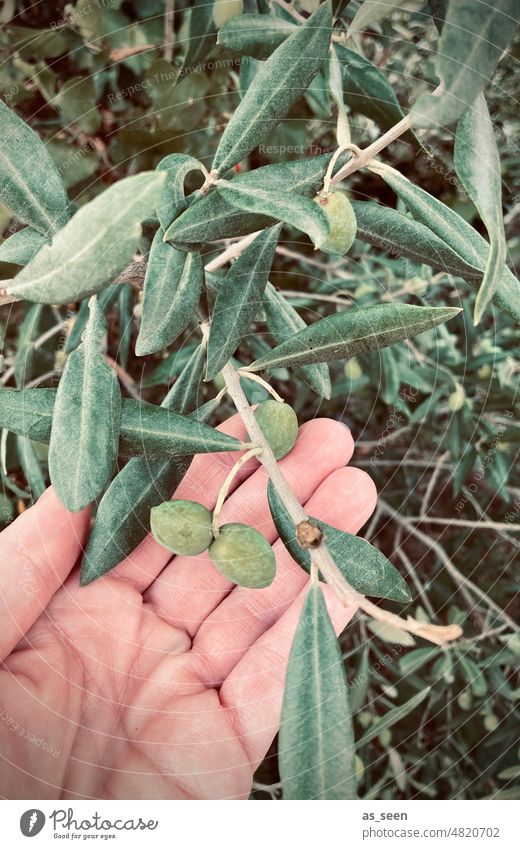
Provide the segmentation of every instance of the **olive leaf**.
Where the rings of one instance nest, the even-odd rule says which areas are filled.
[[[276,223],[276,218],[254,212],[245,212],[232,203],[231,198],[224,199],[221,188],[217,187],[207,195],[199,198],[189,206],[187,210],[179,216],[167,230],[165,238],[174,243],[191,245],[203,243],[219,239],[246,235]],[[281,200],[294,194],[312,197],[322,188],[324,176],[333,154],[324,154],[318,156],[268,165],[240,175],[232,180],[234,188],[253,189],[259,187],[276,194]],[[347,161],[348,156],[342,154],[337,161],[334,173]]]
[[[222,183],[221,190],[225,200],[247,212],[260,213],[290,225],[308,234],[317,249],[326,241],[329,229],[329,221],[321,206],[300,195],[280,196],[278,192],[266,189],[258,185],[245,187],[232,181]]]
[[[307,326],[299,314],[288,302],[281,292],[268,282],[263,297],[263,304],[268,328],[276,342],[280,344]],[[295,374],[299,377],[315,392],[320,396],[329,399],[332,391],[328,365],[324,363],[319,363],[294,368]]]
[[[188,325],[194,314],[204,283],[204,275],[202,259],[199,253],[193,251],[187,252],[181,251],[164,241],[164,232],[160,227],[154,238],[148,261],[144,285],[143,309],[140,329],[135,349],[137,356],[143,356],[160,350],[173,343]]]
[[[18,336],[14,367],[14,374],[17,387],[22,387],[31,377],[34,353],[33,341],[39,327],[44,307],[40,304],[29,304],[25,316],[20,326]]]
[[[286,675],[278,747],[278,756],[284,799],[317,799],[342,800],[356,798],[355,749],[350,702],[343,659],[325,603],[321,586],[311,586],[307,594],[291,649]]]
[[[167,178],[157,210],[157,215],[161,226],[165,231],[178,215],[186,209],[188,205],[184,191],[184,180],[189,173],[197,170],[205,172],[204,167],[200,161],[189,155],[177,153],[166,157],[157,165],[157,170],[166,172]]]
[[[237,348],[243,336],[249,332],[262,298],[268,279],[281,226],[277,225],[260,232],[235,261],[222,281],[219,285],[213,311],[208,343],[206,380],[211,380],[218,374]]]
[[[450,319],[460,313],[460,309],[445,307],[423,307],[395,303],[391,304],[380,304],[359,309],[354,307],[320,320],[288,339],[248,367],[252,372],[283,366],[287,367],[322,362],[351,357],[393,344],[398,341],[418,334]]]
[[[463,258],[438,235],[437,235],[423,222],[416,221],[408,216],[389,207],[367,202],[353,201],[352,205],[356,216],[358,238],[382,249],[390,251],[393,256],[397,255],[421,262],[448,273],[459,276],[471,281],[480,281],[482,273],[480,269]]]
[[[68,200],[60,175],[45,146],[35,132],[13,111],[0,100],[0,120],[2,127],[0,146],[0,161],[2,176],[0,187],[0,202],[10,209],[15,216],[44,235],[50,234],[58,229],[68,216],[67,210]]]
[[[46,488],[45,480],[32,441],[23,436],[17,435],[16,440],[18,457],[31,493],[32,500],[35,501],[42,495]]]
[[[250,153],[275,127],[279,120],[287,114],[295,101],[301,97],[327,56],[332,28],[332,16],[330,0],[326,0],[302,26],[282,44],[259,69],[245,95],[235,111],[220,140],[212,166],[219,174],[224,173]]]
[[[80,583],[85,585],[105,574],[125,559],[148,534],[151,508],[171,498],[184,476],[192,460],[192,456],[174,456],[157,459],[142,457],[132,458],[116,475],[100,502],[96,516],[96,522],[91,532],[81,566]],[[161,404],[166,409],[174,409],[181,414],[187,413],[192,401],[188,392],[182,396],[169,393]],[[207,421],[213,410],[200,408],[193,416],[202,422]],[[184,386],[188,379],[187,371],[192,369],[189,361],[178,378]]]
[[[199,344],[194,351],[162,403],[164,407],[184,414],[192,412],[196,407],[206,366],[206,348],[205,344]]]
[[[106,330],[106,322],[102,311],[93,296],[90,301],[90,317],[81,344],[68,358],[56,395],[49,450],[49,471],[52,484],[58,497],[67,509],[74,512],[82,510],[100,495],[112,472],[116,457],[121,417],[121,396],[117,375],[106,363],[101,349]]]
[[[310,516],[310,520],[322,530],[327,547],[336,565],[350,585],[360,593],[380,598],[385,598],[404,603],[412,599],[406,583],[401,575],[384,555],[367,541],[353,534],[342,531]],[[310,551],[301,547],[297,541],[294,523],[288,514],[271,481],[268,482],[268,500],[271,513],[278,535],[294,560],[310,573],[311,561]]]
[[[406,5],[407,0],[396,0],[391,4],[377,0],[363,0],[356,12],[349,26],[349,35],[361,32],[366,29],[372,28],[374,24],[378,23],[388,17],[400,7]]]
[[[517,0],[497,0],[492,4],[483,4],[477,0],[459,0],[449,3],[436,54],[435,69],[441,84],[439,94],[424,94],[418,99],[411,112],[412,125],[419,127],[435,127],[451,125],[469,107],[491,78],[502,55],[514,34],[520,9]]]
[[[480,282],[489,252],[489,244],[474,228],[452,209],[430,194],[413,183],[393,168],[376,169],[378,174],[390,185],[403,202],[416,221],[427,227],[466,262],[479,271],[478,276],[463,271],[455,272],[470,282]],[[501,277],[493,296],[493,302],[520,323],[520,283],[508,268],[504,267]],[[363,238],[359,231],[359,218],[358,221],[358,235]]]
[[[473,201],[486,227],[490,243],[489,252],[482,282],[476,298],[474,310],[474,324],[478,324],[500,281],[504,271],[506,255],[506,244],[502,211],[501,176],[500,161],[487,104],[484,95],[480,94],[470,108],[462,116],[457,126],[454,153],[455,168],[469,196]]]
[[[152,457],[175,454],[204,453],[238,450],[243,447],[241,442],[189,417],[172,412],[165,408],[131,399],[123,399],[122,406],[119,449],[122,455],[131,457],[145,455]],[[57,392],[52,389],[0,389],[0,427],[44,443],[50,442],[54,409]]]
[[[428,686],[397,707],[391,709],[383,716],[377,719],[370,728],[356,743],[357,750],[361,748],[380,735],[382,731],[392,726],[407,716],[426,699],[432,688]]]
[[[298,29],[297,25],[281,18],[270,15],[243,14],[230,19],[218,32],[217,43],[241,56],[250,56],[259,60],[265,60],[290,36],[294,34]]]
[[[119,181],[80,209],[54,237],[50,245],[44,245],[32,260],[13,280],[8,288],[8,294],[27,300],[46,303],[69,303],[83,298],[100,290],[131,260],[140,234],[140,222],[148,217],[156,208],[166,176],[163,172],[143,172]]]
[[[37,230],[31,227],[26,227],[21,230],[13,234],[0,245],[0,262],[3,262],[23,266],[27,265],[39,251],[41,247],[47,243],[47,237],[43,235]]]
[[[213,0],[201,3],[197,2],[187,12],[180,34],[179,43],[186,45],[181,72],[185,76],[198,68],[194,67],[202,60],[206,59],[215,45],[216,41],[217,27],[213,18]]]
[[[334,49],[342,71],[343,91],[346,102],[353,112],[364,114],[384,129],[388,129],[401,120],[405,116],[393,89],[383,72],[362,55],[339,44],[335,44]],[[408,132],[405,137],[412,141],[414,135]]]

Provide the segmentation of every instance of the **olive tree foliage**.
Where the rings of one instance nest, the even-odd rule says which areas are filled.
[[[348,2],[304,3],[301,12],[258,0],[237,4],[216,0],[184,9],[175,27],[182,50],[168,86],[179,89],[219,47],[241,60],[235,110],[222,121],[214,154],[209,164],[188,152],[169,152],[154,169],[123,176],[79,205],[69,200],[62,178],[44,143],[12,107],[0,102],[1,200],[21,225],[0,247],[0,261],[13,265],[17,273],[4,283],[3,302],[28,302],[15,368],[16,385],[1,392],[0,426],[24,440],[49,444],[49,474],[60,500],[73,512],[95,502],[96,518],[83,559],[81,582],[86,585],[117,566],[150,531],[150,511],[171,497],[196,453],[234,450],[245,446],[209,425],[222,394],[197,407],[202,386],[223,374],[229,393],[240,409],[242,388],[233,375],[239,367],[242,381],[289,371],[321,398],[331,397],[329,363],[379,351],[449,321],[461,311],[451,306],[384,301],[361,309],[353,305],[332,312],[307,325],[283,292],[270,283],[275,257],[286,229],[313,244],[316,254],[346,254],[355,237],[379,251],[390,251],[462,279],[478,291],[473,319],[477,325],[494,308],[520,320],[520,286],[506,263],[499,160],[484,90],[513,34],[517,5],[514,0],[430,2],[430,10],[440,31],[435,66],[439,87],[419,95],[406,115],[385,74],[361,54],[355,34],[378,23],[393,7],[365,0],[352,20],[343,18]],[[325,605],[320,579],[329,580],[375,616],[384,617],[365,595],[404,603],[412,597],[403,577],[384,555],[366,541],[305,516],[322,533],[309,545],[298,532],[299,520],[261,429],[248,435],[270,474],[269,503],[279,535],[294,559],[312,575],[290,658],[281,725],[279,760],[285,798],[342,799],[356,796],[356,749],[342,657]],[[106,320],[103,309],[116,290],[122,304],[131,284],[135,256],[146,267],[136,355],[141,358],[173,350],[187,328],[200,327],[200,339],[174,385],[158,406],[122,394],[117,374],[105,355]],[[428,127],[452,128],[456,172],[484,224],[487,240],[453,210],[384,162],[384,149],[403,133],[419,151]],[[337,125],[337,151],[246,169],[241,168],[304,97],[323,97]],[[58,309],[78,305],[64,350],[67,359],[57,388],[24,387],[23,362],[44,304]],[[400,211],[368,200],[347,201],[349,175],[364,167],[399,198]],[[96,131],[95,121],[78,94],[89,100],[91,79],[72,80],[76,97],[63,87],[53,103],[85,132]],[[349,144],[348,115],[364,113],[380,127],[380,140],[367,154]],[[403,627],[440,645],[457,636],[458,631],[421,627],[396,619]],[[95,26],[78,3],[73,14],[78,37],[93,38]],[[38,459],[31,455],[28,472],[35,492],[43,489]],[[416,695],[405,709],[411,711],[427,694]],[[194,175],[199,175],[199,188],[185,190]],[[342,197],[328,210],[329,197]],[[208,252],[218,258],[204,265]]]

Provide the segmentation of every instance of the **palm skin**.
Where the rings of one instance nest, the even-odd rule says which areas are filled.
[[[248,798],[255,768],[262,760],[278,728],[286,663],[308,580],[277,539],[267,505],[265,472],[254,461],[242,468],[235,490],[224,506],[222,521],[243,521],[256,527],[274,544],[278,573],[271,587],[261,590],[234,588],[212,567],[207,554],[194,558],[174,557],[149,536],[117,569],[87,587],[80,588],[77,563],[89,529],[89,511],[71,515],[60,505],[52,489],[0,535],[0,607],[2,611],[0,737],[1,752],[0,793],[4,798],[31,799]],[[375,490],[370,478],[356,468],[344,468],[354,449],[349,431],[334,421],[319,419],[302,426],[295,449],[281,463],[285,475],[308,512],[350,532],[358,531],[375,507]],[[197,456],[175,496],[196,499],[212,509],[220,486],[237,454]],[[340,604],[326,589],[329,611],[337,630],[342,630],[355,611]],[[242,425],[234,416],[221,429],[243,439]]]

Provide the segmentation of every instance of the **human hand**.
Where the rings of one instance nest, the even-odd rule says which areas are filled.
[[[278,729],[287,659],[309,577],[292,559],[277,538],[267,503],[265,472],[255,459],[242,468],[222,512],[222,522],[241,521],[255,526],[274,544],[278,572],[272,585],[260,591],[232,586],[213,568],[207,552],[197,557],[174,557],[149,535],[125,561],[100,580],[81,588],[77,563],[89,530],[90,510],[69,514],[50,490],[0,535],[1,684],[0,721],[1,752],[0,793],[5,798],[123,799],[248,798],[254,771],[266,753]],[[301,426],[296,447],[279,463],[293,490],[310,514],[346,531],[357,532],[374,510],[376,499],[374,484],[363,471],[346,467],[354,446],[348,428],[329,419],[316,419]],[[213,508],[219,488],[238,454],[197,455],[175,496],[193,499]],[[329,613],[339,633],[356,611],[343,605],[325,588]],[[235,415],[221,429],[243,440],[246,435],[242,424]]]

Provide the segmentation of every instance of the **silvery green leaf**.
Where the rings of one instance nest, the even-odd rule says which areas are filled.
[[[231,181],[222,184],[221,190],[225,200],[229,200],[231,204],[247,212],[259,213],[288,224],[308,234],[317,249],[327,238],[329,227],[328,219],[320,205],[299,194],[282,196],[276,191],[264,188],[260,185],[247,187]]]
[[[206,366],[206,348],[204,344],[199,344],[188,361],[164,399],[162,406],[185,414],[190,413],[196,408]]]
[[[38,458],[37,458],[33,444],[27,437],[17,435],[16,439],[18,455],[23,471],[31,493],[32,500],[35,501],[42,495],[46,488],[45,481]]]
[[[185,45],[183,63],[181,71],[182,76],[187,75],[194,71],[198,70],[197,65],[202,61],[206,60],[216,43],[217,27],[213,18],[213,0],[205,0],[205,2],[196,2],[187,12],[180,34],[179,43]]]
[[[157,457],[174,454],[183,455],[238,450],[243,447],[241,442],[188,416],[181,415],[164,407],[137,401],[126,399],[123,408],[120,442],[121,453],[132,456],[144,454],[151,457]]]
[[[164,240],[164,232],[161,227],[155,235],[148,262],[144,284],[144,297],[141,324],[135,350],[138,356],[143,356],[165,348],[178,338],[193,317],[203,287],[204,279],[203,263],[200,254],[194,251],[186,252],[178,250]]]
[[[393,169],[385,168],[376,171],[393,189],[403,202],[416,221],[427,227],[466,262],[479,271],[478,275],[461,271],[455,272],[471,283],[480,283],[489,252],[489,244],[474,228],[452,209]],[[493,302],[520,323],[520,283],[506,266],[493,296]],[[360,235],[360,226],[358,217],[358,235]]]
[[[49,470],[51,481],[57,495],[67,509],[74,512],[82,510],[100,495],[110,477],[116,459],[121,416],[121,394],[116,373],[106,364],[102,351],[102,346],[106,330],[105,317],[94,297],[90,302],[90,316],[81,345],[70,355],[65,366],[56,395],[49,449]]]
[[[288,302],[283,295],[272,284],[268,283],[263,296],[263,305],[265,312],[267,325],[276,342],[280,344],[307,326],[299,314]],[[321,397],[328,399],[331,397],[331,386],[329,370],[326,363],[296,367],[293,371]]]
[[[332,27],[332,16],[330,0],[326,0],[302,26],[282,44],[260,68],[225,129],[216,152],[212,167],[221,175],[243,159],[273,130],[281,118],[287,115],[293,104],[301,97],[326,58],[328,52]]]
[[[377,719],[356,743],[356,749],[361,748],[377,737],[384,730],[391,727],[398,722],[406,717],[417,707],[422,703],[431,691],[431,687],[428,686],[402,704],[389,710],[382,716]]]
[[[299,29],[296,24],[271,15],[244,14],[231,18],[219,31],[216,43],[241,56],[250,56],[259,60],[265,60],[291,35]]]
[[[17,387],[22,387],[25,383],[29,381],[32,373],[32,364],[34,356],[34,350],[33,343],[39,327],[43,309],[43,305],[39,304],[30,304],[27,308],[25,316],[20,326],[18,336],[14,367],[14,374]]]
[[[357,591],[365,595],[388,599],[404,603],[412,599],[406,583],[401,575],[384,555],[367,541],[353,534],[342,531],[322,521],[309,517],[323,531],[325,543],[336,565],[350,585]],[[268,482],[268,497],[271,514],[278,534],[293,559],[309,573],[311,562],[310,551],[301,547],[297,541],[294,523],[288,514],[271,481]]]
[[[0,101],[0,163],[2,174],[0,189],[0,202],[9,208],[17,218],[45,235],[53,233],[68,216],[67,210],[68,200],[61,178],[43,142],[17,114]]]
[[[172,497],[190,465],[193,456],[174,456],[151,460],[148,456],[132,458],[118,473],[103,496],[97,510],[96,521],[90,535],[82,563],[80,580],[82,585],[86,585],[109,571],[130,555],[136,547],[150,533],[149,520],[151,508]],[[174,397],[171,393],[164,400],[162,405],[166,410],[170,404],[179,404],[175,409],[182,414],[189,412],[185,405],[187,398]],[[200,421],[206,421],[204,415],[198,415],[198,410],[193,416]]]
[[[166,175],[162,172],[143,172],[117,182],[81,208],[53,238],[50,245],[44,245],[32,260],[14,279],[7,290],[9,294],[23,299],[46,303],[69,303],[101,290],[131,259],[141,231],[140,222],[148,217],[156,208]]]
[[[490,243],[483,279],[476,299],[474,311],[474,323],[478,325],[504,273],[506,254],[506,243],[502,213],[501,170],[499,156],[489,112],[484,95],[480,94],[472,105],[462,116],[457,126],[454,153],[455,168],[468,195],[472,199],[487,230]]]
[[[0,246],[0,262],[9,263],[17,265],[24,266],[28,264],[38,252],[49,240],[37,230],[31,227],[27,227],[15,233],[5,240]]]
[[[388,17],[395,11],[406,4],[408,0],[395,0],[390,4],[387,2],[380,2],[380,0],[363,0],[356,12],[349,27],[349,35],[362,32],[363,30],[368,29]]]
[[[383,72],[362,55],[339,44],[335,44],[334,49],[338,58],[342,73],[343,85],[343,92],[348,105],[354,113],[364,114],[384,129],[388,129],[405,117],[393,89]]]
[[[278,748],[278,759],[284,799],[343,800],[356,798],[355,747],[350,703],[343,659],[325,603],[321,586],[311,586],[307,594],[291,649],[286,676]]]
[[[348,358],[386,346],[418,334],[456,316],[462,310],[446,307],[423,307],[394,303],[370,306],[360,309],[353,307],[318,321],[279,345],[266,355],[256,360],[249,368],[253,372],[283,366],[288,367]]]
[[[243,447],[241,442],[204,424],[199,424],[195,412],[193,418],[169,411],[165,407],[123,398],[120,431],[120,452],[125,456],[147,455],[153,457],[239,450]],[[44,443],[50,442],[53,415],[57,392],[53,389],[30,388],[21,390],[10,389],[0,390],[0,427]]]
[[[168,229],[165,237],[173,243],[186,244],[199,244],[223,238],[246,235],[276,223],[276,219],[263,214],[241,210],[223,197],[220,189],[216,187],[208,195],[199,198],[189,206],[187,210],[178,217]],[[282,198],[287,197],[295,193],[311,198],[322,188],[325,174],[332,154],[316,155],[299,160],[283,162],[261,167],[235,177],[232,182],[234,186],[246,189],[260,187],[276,193]],[[348,155],[341,155],[338,159],[334,173],[347,161]]]
[[[187,175],[194,171],[205,171],[201,162],[193,157],[185,154],[177,153],[166,157],[157,165],[157,170],[166,172],[167,178],[162,191],[160,202],[157,209],[157,215],[161,226],[165,231],[178,215],[182,213],[188,206],[184,191],[184,182]]]
[[[277,225],[261,232],[235,261],[219,286],[214,306],[208,344],[207,358],[208,362],[206,380],[213,379],[228,361],[240,343],[241,339],[251,330],[251,326],[261,303],[263,292],[267,283],[281,226]]]
[[[439,236],[429,229],[427,225],[389,207],[374,203],[353,201],[352,205],[355,212],[357,224],[357,237],[384,250],[389,250],[393,256],[404,256],[413,260],[427,264],[445,272],[473,281],[481,279],[481,270],[461,256]]]
[[[419,127],[438,127],[451,125],[473,102],[490,80],[502,55],[514,35],[520,10],[517,0],[497,0],[493,3],[482,3],[477,0],[458,0],[449,3],[436,54],[435,69],[441,84],[439,94],[423,94],[413,107],[411,115],[413,125]]]

